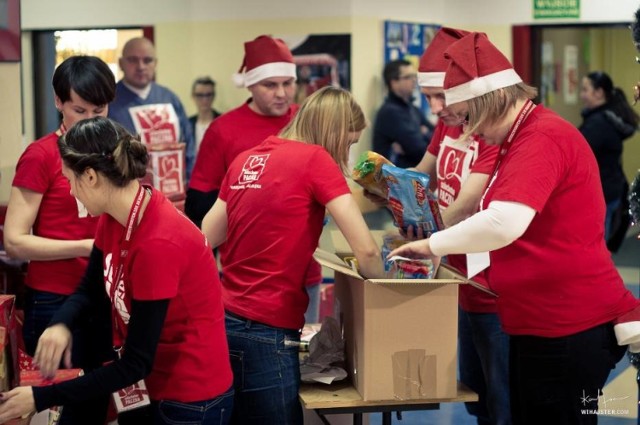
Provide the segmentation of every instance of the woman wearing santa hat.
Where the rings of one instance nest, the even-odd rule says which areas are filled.
[[[366,123],[363,111],[346,90],[326,86],[307,98],[294,118],[278,135],[269,137],[256,147],[240,154],[231,164],[222,183],[219,198],[203,220],[202,229],[213,247],[221,245],[223,296],[226,313],[226,327],[234,378],[235,397],[232,424],[302,424],[302,411],[298,397],[300,381],[299,360],[299,329],[303,327],[308,298],[304,288],[306,269],[319,242],[326,208],[347,239],[358,261],[360,273],[371,278],[384,276],[380,252],[345,181],[350,146],[356,143]]]
[[[467,132],[481,136],[487,143],[501,145],[497,161],[481,201],[481,212],[426,239],[407,244],[390,254],[417,257],[432,257],[450,254],[475,253],[477,261],[489,265],[488,281],[498,296],[498,312],[504,331],[510,335],[510,376],[512,415],[515,424],[539,424],[544,423],[579,424],[596,423],[599,396],[610,371],[623,355],[626,348],[618,345],[613,323],[640,304],[626,288],[612,261],[603,237],[605,208],[597,164],[588,144],[576,128],[553,112],[531,101],[536,95],[535,89],[523,83],[509,62],[483,34],[471,33],[449,47],[445,53],[450,62],[444,81],[446,103],[454,112],[468,121]]]

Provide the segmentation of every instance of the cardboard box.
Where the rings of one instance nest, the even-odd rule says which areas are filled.
[[[151,184],[155,188],[161,192],[167,197],[173,199],[183,198],[185,193],[185,144],[179,144],[159,150],[149,149],[149,167],[147,170],[147,175],[142,180],[143,183]]]
[[[410,400],[428,398],[450,398],[457,396],[457,363],[458,285],[466,283],[444,267],[440,268],[435,279],[404,280],[400,279],[365,279],[349,267],[336,255],[318,249],[314,257],[321,264],[335,270],[335,291],[345,338],[347,369],[353,384],[364,400]]]
[[[0,384],[3,388],[7,386],[12,387],[16,385],[18,381],[19,366],[18,363],[18,329],[15,317],[15,295],[10,295],[2,294],[0,297],[0,347],[1,351],[0,356],[0,365],[1,375]]]

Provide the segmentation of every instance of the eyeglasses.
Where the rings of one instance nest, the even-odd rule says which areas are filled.
[[[417,75],[415,74],[406,74],[408,75],[399,76],[398,79],[401,80],[413,80],[417,78]]]
[[[211,92],[207,93],[194,93],[193,96],[197,98],[209,98],[214,97],[215,93],[214,92]]]

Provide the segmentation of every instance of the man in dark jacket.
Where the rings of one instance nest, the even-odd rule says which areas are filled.
[[[423,157],[432,134],[434,126],[428,121],[425,116],[413,103],[413,94],[416,84],[416,72],[412,64],[405,60],[397,60],[387,63],[382,74],[388,90],[388,95],[379,110],[375,119],[373,131],[373,150],[391,160],[396,166],[406,168],[416,166]]]

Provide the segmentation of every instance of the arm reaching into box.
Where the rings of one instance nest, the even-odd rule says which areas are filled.
[[[452,254],[458,254],[491,251],[507,246],[524,234],[536,213],[534,209],[524,204],[512,202],[494,201],[489,204],[489,208],[476,214],[454,226],[436,233],[428,239],[416,241],[406,244],[392,251],[388,257],[398,255],[413,258],[430,258]]]
[[[346,239],[353,251],[358,263],[361,274],[368,278],[384,278],[384,270],[380,251],[373,238],[356,203],[351,194],[346,194],[337,197],[325,205]]]

